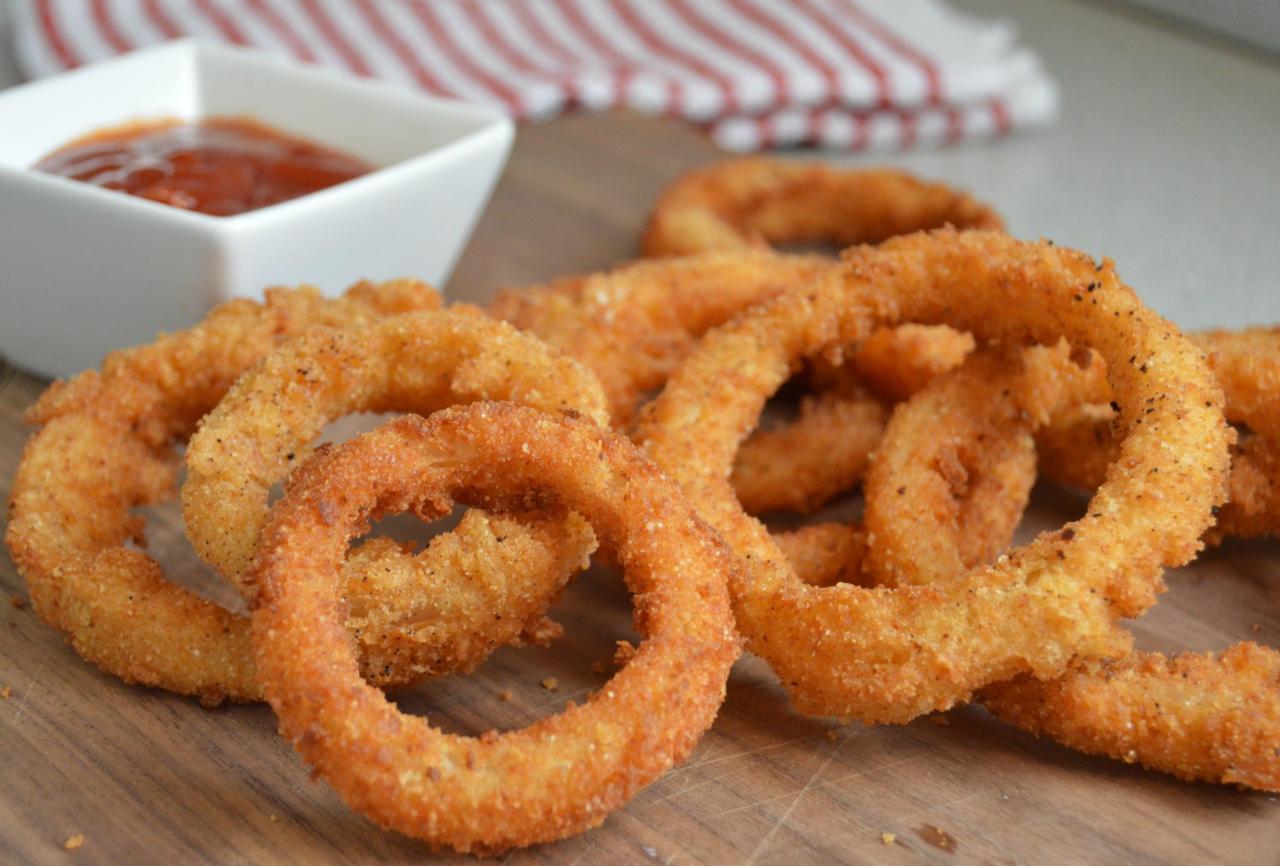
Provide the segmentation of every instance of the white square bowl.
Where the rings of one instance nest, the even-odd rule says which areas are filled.
[[[17,365],[47,375],[66,375],[97,365],[108,351],[151,340],[157,332],[189,326],[214,305],[235,296],[258,297],[266,286],[310,283],[333,295],[357,280],[417,276],[439,285],[446,280],[491,192],[511,147],[514,127],[506,117],[487,108],[421,96],[400,87],[354,79],[247,50],[186,39],[0,93],[0,352]],[[82,134],[136,120],[249,115],[272,126],[357,155],[379,167],[370,174],[300,198],[231,217],[207,216],[29,169],[41,157]]]

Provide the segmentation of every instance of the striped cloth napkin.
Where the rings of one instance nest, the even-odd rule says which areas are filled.
[[[191,36],[249,45],[358,74],[415,86],[434,94],[493,105],[522,120],[543,120],[571,110],[601,110],[620,107],[680,117],[703,126],[718,144],[735,152],[803,145],[853,150],[906,148],[978,140],[1052,122],[1057,112],[1057,91],[1032,52],[1017,44],[1012,26],[964,17],[937,0],[11,0],[17,53],[26,76],[40,77],[169,39]]]

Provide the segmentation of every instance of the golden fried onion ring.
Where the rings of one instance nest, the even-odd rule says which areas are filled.
[[[179,465],[172,444],[190,435],[198,420],[225,395],[235,379],[283,338],[314,326],[353,326],[401,313],[439,307],[439,295],[421,282],[404,280],[376,285],[358,284],[339,299],[324,299],[313,289],[269,290],[264,304],[236,300],[213,310],[201,324],[138,347],[110,354],[101,368],[52,385],[28,413],[28,422],[43,426],[28,443],[14,480],[7,541],[41,619],[66,633],[79,656],[126,681],[197,696],[206,702],[259,700],[246,619],[165,580],[160,564],[132,545],[143,545],[143,522],[130,509],[171,498]],[[437,574],[468,566],[478,579],[491,572],[506,581],[506,570],[519,564],[560,574],[580,563],[582,544],[590,539],[588,528],[567,540],[561,523],[529,522],[530,540],[511,542],[512,518],[485,519],[477,513],[450,536],[439,536],[423,557]],[[374,635],[371,619],[390,622],[370,604],[363,610],[353,603],[354,623]],[[463,660],[483,652],[478,637],[459,642]],[[372,668],[370,676],[397,683],[396,673]],[[382,541],[361,553],[368,559],[382,551]],[[385,634],[390,652],[403,633]],[[498,580],[477,581],[477,595]],[[387,583],[397,582],[397,574],[384,572]]]
[[[607,272],[561,279],[545,285],[503,290],[491,304],[488,312],[534,334],[582,362],[600,378],[608,398],[610,415],[615,426],[626,427],[642,397],[659,387],[692,350],[703,333],[759,301],[808,282],[833,264],[820,256],[789,256],[761,250],[717,253],[668,261],[637,261]]]
[[[1222,500],[1230,432],[1221,415],[1221,395],[1198,352],[1173,326],[1144,307],[1107,262],[1096,264],[1085,254],[1015,240],[997,233],[938,230],[846,252],[843,265],[805,289],[767,302],[708,334],[644,412],[637,433],[651,457],[693,497],[702,516],[718,528],[749,567],[731,583],[738,623],[753,650],[770,662],[801,711],[898,723],[966,699],[979,687],[1026,672],[1045,678],[1061,673],[1075,655],[1098,656],[1116,652],[1125,639],[1112,620],[1137,614],[1153,603],[1163,566],[1181,564],[1195,554],[1212,508]],[[985,341],[1055,343],[1061,338],[1102,355],[1126,433],[1121,452],[1083,518],[947,585],[867,589],[849,584],[815,588],[798,580],[763,526],[741,510],[727,481],[735,452],[771,392],[787,379],[799,359],[860,341],[873,329],[906,321],[945,323]]]
[[[1083,357],[1083,366],[1074,361],[1067,343],[1050,346],[978,351],[957,368],[939,376],[895,410],[864,487],[866,528],[870,538],[864,567],[877,585],[927,584],[954,579],[971,567],[989,562],[1008,546],[1027,504],[1036,476],[1036,455],[1032,433],[1067,407],[1108,395],[1103,366],[1096,357]]]
[[[389,318],[358,328],[313,331],[278,347],[238,381],[202,423],[188,445],[182,499],[188,533],[196,553],[243,591],[241,575],[251,562],[267,514],[269,490],[304,458],[326,424],[354,412],[413,412],[427,414],[460,402],[507,400],[554,412],[577,412],[600,424],[607,422],[602,391],[594,376],[578,363],[472,307],[454,308]],[[556,536],[551,521],[530,516],[528,531],[513,519],[468,512],[457,531],[438,537],[419,555],[381,537],[358,547],[348,564],[349,602],[366,678],[377,686],[472,668],[499,646],[558,627],[544,622],[543,614],[595,547],[594,537],[582,519],[572,514]]]
[[[1244,641],[1219,654],[1137,652],[1115,659],[1077,659],[1064,676],[1043,682],[1027,675],[982,690],[982,699],[999,718],[1038,735],[1046,735],[1070,748],[1133,762],[1186,779],[1246,785],[1265,790],[1280,790],[1280,651]],[[1216,331],[1193,335],[1192,339],[1209,354],[1210,367],[1224,388],[1226,417],[1249,426],[1254,436],[1233,453],[1228,490],[1230,498],[1205,538],[1214,544],[1227,534],[1245,536],[1276,533],[1275,511],[1271,509],[1271,455],[1280,435],[1280,410],[1274,395],[1280,394],[1280,344],[1276,330],[1258,328],[1236,332]],[[1118,450],[1105,421],[1076,427],[1086,442],[1098,440],[1103,454]],[[1082,450],[1079,441],[1071,446],[1073,453]]]
[[[154,343],[108,354],[101,368],[51,385],[27,413],[26,422],[42,427],[28,442],[13,483],[6,543],[30,591],[35,612],[48,624],[66,633],[74,649],[86,660],[126,681],[200,696],[207,702],[257,699],[259,691],[253,675],[247,620],[166,580],[159,564],[139,549],[144,543],[143,520],[130,509],[168,499],[174,492],[178,463],[172,442],[187,438],[199,418],[220,399],[236,378],[281,338],[319,324],[342,326],[440,305],[438,293],[416,280],[354,286],[341,298],[326,300],[315,289],[268,290],[264,304],[239,299],[220,306],[194,328],[159,337]]]
[[[781,428],[756,430],[746,439],[735,458],[731,482],[744,509],[753,515],[785,510],[803,514],[815,511],[840,493],[852,489],[863,480],[890,413],[881,399],[855,390],[831,390],[801,398],[798,416]]]
[[[997,717],[1031,733],[1046,736],[1080,752],[1108,756],[1165,772],[1183,779],[1245,785],[1259,790],[1280,791],[1280,652],[1249,642],[1241,642],[1220,653],[1186,653],[1170,655],[1139,651],[1117,659],[1078,659],[1063,676],[1045,682],[1026,676],[982,689],[981,699]]]
[[[1224,392],[1226,417],[1234,423],[1246,425],[1251,432],[1234,451],[1226,501],[1204,540],[1214,545],[1229,537],[1244,538],[1280,534],[1280,399],[1280,328],[1256,327],[1237,331],[1217,330],[1188,335],[1208,354],[1210,365]],[[1037,434],[1040,472],[1055,482],[1084,489],[1094,489],[1101,483],[1106,462],[1117,452],[1110,424],[1113,413],[1103,402],[1078,406]]]
[[[1004,223],[994,210],[967,194],[890,169],[837,169],[828,165],[757,157],[727,160],[682,176],[662,193],[651,214],[642,241],[643,253],[650,257],[676,256],[785,243],[825,242],[840,247],[862,243],[876,243],[893,236],[949,225],[959,228],[1000,229]]]
[[[196,552],[236,585],[253,558],[259,532],[266,521],[270,489],[302,461],[326,424],[351,413],[410,412],[426,415],[451,405],[482,400],[512,401],[550,412],[577,412],[602,425],[607,423],[603,394],[594,376],[577,362],[474,308],[459,307],[386,319],[358,328],[314,331],[280,346],[242,377],[203,421],[188,445],[182,500],[187,529]]]
[[[1028,348],[1014,356],[978,351],[956,370],[938,377],[897,409],[880,444],[865,487],[868,540],[856,557],[878,585],[945,583],[964,575],[964,554],[992,525],[1008,540],[1022,509],[1035,468],[1030,434],[1069,407],[1109,398],[1101,364],[1075,365],[1065,346]],[[1280,728],[1280,654],[1251,643],[1238,645],[1221,655],[1136,653],[1116,659],[1075,659],[1064,676],[1043,682],[1028,674],[982,689],[979,696],[997,716],[1021,728],[1085,752],[1108,755],[1190,779],[1243,784],[1274,790],[1280,787],[1280,754],[1274,748]],[[1011,453],[1023,459],[1010,484],[1000,477],[998,457],[1015,440],[1021,445]],[[973,485],[994,495],[978,504]],[[982,521],[978,527],[964,525],[973,516]],[[957,486],[968,488],[965,496],[957,495]],[[809,552],[786,551],[793,558]]]
[[[558,839],[592,827],[689,752],[711,724],[724,697],[726,678],[739,651],[725,581],[735,562],[720,540],[696,517],[685,497],[624,438],[588,423],[505,404],[482,403],[444,410],[426,420],[408,415],[310,459],[300,470],[263,531],[253,634],[264,689],[279,718],[282,733],[353,808],[383,825],[443,847],[489,852]],[[635,625],[646,637],[625,667],[584,703],[518,731],[472,737],[445,734],[422,718],[406,717],[380,692],[361,681],[353,644],[339,615],[343,550],[372,517],[401,510],[448,512],[456,490],[484,508],[525,507],[534,493],[589,517],[593,527],[618,555],[635,602]]]

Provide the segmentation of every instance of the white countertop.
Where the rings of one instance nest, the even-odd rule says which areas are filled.
[[[851,162],[888,162],[968,188],[998,207],[1018,236],[1048,236],[1060,244],[1115,258],[1122,276],[1153,306],[1186,327],[1280,322],[1280,59],[1109,8],[1068,0],[959,0],[955,4],[980,16],[1012,18],[1062,87],[1062,117],[1054,128],[989,145],[897,155],[849,158]],[[0,41],[0,88],[17,80],[6,38]]]
[[[1185,327],[1280,322],[1280,59],[1159,24],[1159,19],[1132,17],[1099,6],[1066,0],[957,0],[956,5],[981,16],[1011,18],[1060,85],[1062,110],[1057,126],[985,147],[914,153],[889,160],[911,170],[962,185],[996,205],[1019,237],[1042,237],[1115,259],[1120,274],[1152,306]]]

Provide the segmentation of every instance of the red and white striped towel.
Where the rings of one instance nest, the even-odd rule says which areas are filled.
[[[1011,26],[963,17],[937,0],[12,0],[15,35],[22,70],[30,77],[43,76],[164,40],[192,36],[252,45],[312,62],[422,88],[434,94],[495,105],[519,119],[542,120],[570,110],[620,107],[675,115],[703,125],[720,145],[739,152],[795,144],[859,150],[897,148],[975,140],[1050,122],[1057,113],[1056,89],[1033,54],[1017,44]]]

